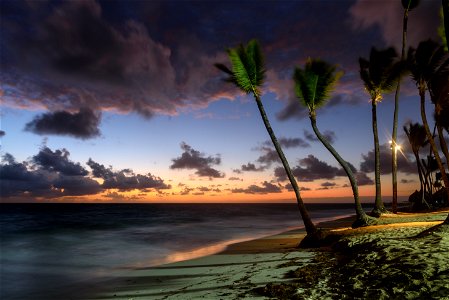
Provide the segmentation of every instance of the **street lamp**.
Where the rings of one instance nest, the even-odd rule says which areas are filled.
[[[392,209],[393,213],[397,213],[397,183],[396,174],[392,174],[393,178],[393,190]],[[394,141],[394,145],[392,140],[390,140],[389,143],[392,150],[394,149],[394,151],[392,151],[394,167],[393,166],[393,170],[397,170],[397,153],[398,149],[399,151],[401,150],[401,146],[395,142]]]

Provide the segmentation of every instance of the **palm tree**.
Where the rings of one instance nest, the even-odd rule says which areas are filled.
[[[397,84],[395,95],[394,118],[393,122],[392,141],[392,197],[392,209],[393,213],[397,213],[397,157],[396,153],[398,117],[399,105],[400,83],[400,79]],[[409,11],[413,9],[419,4],[420,0],[402,0],[402,5],[404,9],[403,22],[402,46],[401,55],[401,60],[405,59],[406,40],[407,36],[408,15]]]
[[[402,65],[397,62],[397,54],[393,47],[385,50],[378,50],[373,47],[370,52],[370,57],[369,61],[363,58],[359,58],[360,70],[360,75],[366,90],[369,93],[372,106],[372,122],[374,142],[375,158],[375,183],[376,187],[375,206],[371,214],[378,217],[382,214],[387,212],[382,201],[381,196],[380,167],[380,156],[378,135],[377,122],[377,105],[383,98],[382,94],[393,91],[403,71]]]
[[[427,186],[427,179],[425,183],[425,172],[424,168],[421,163],[421,160],[419,154],[420,149],[428,144],[427,134],[425,130],[424,126],[418,123],[409,123],[408,126],[404,126],[403,128],[406,134],[408,139],[417,164],[418,173],[420,182],[421,204],[425,204],[429,207],[425,199],[426,190],[425,186]]]
[[[376,223],[375,219],[367,216],[362,207],[359,198],[358,187],[356,179],[349,165],[338,153],[322,134],[317,127],[316,122],[316,110],[326,104],[331,92],[339,78],[342,76],[343,72],[336,72],[336,67],[318,59],[309,59],[306,63],[304,70],[300,68],[295,68],[293,79],[295,83],[295,91],[300,103],[308,108],[312,127],[317,137],[330,152],[343,168],[350,181],[355,202],[357,218],[352,227],[358,227],[365,226]]]
[[[443,19],[444,37],[445,45],[447,51],[449,47],[448,43],[449,45],[449,0],[442,0]]]
[[[268,119],[260,97],[261,93],[260,88],[263,82],[265,73],[263,56],[259,44],[256,40],[251,40],[244,48],[243,44],[236,48],[232,48],[227,50],[228,55],[232,66],[232,70],[222,64],[215,64],[216,67],[230,76],[225,80],[234,84],[243,91],[248,94],[253,94],[266,129],[282,162],[284,168],[296,195],[297,204],[305,226],[307,236],[311,239],[318,237],[319,232],[311,219],[301,197],[298,185],[296,181],[286,158],[276,137]]]
[[[437,43],[431,40],[427,40],[419,44],[416,50],[411,48],[408,55],[410,66],[409,66],[413,79],[416,83],[419,92],[420,98],[421,115],[422,119],[432,151],[437,163],[446,189],[449,189],[449,180],[446,173],[435,142],[427,121],[425,109],[425,93],[435,78],[441,75],[442,69],[445,64],[441,62],[444,60],[445,56],[444,48]]]
[[[444,137],[443,130],[448,130],[449,124],[449,54],[446,54],[440,62],[439,70],[442,70],[428,82],[428,87],[430,94],[432,103],[435,105],[435,111],[434,115],[436,127],[437,128],[440,146],[446,158],[446,163],[449,163],[449,153],[445,138]]]

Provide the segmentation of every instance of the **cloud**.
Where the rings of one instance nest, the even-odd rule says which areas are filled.
[[[115,9],[119,12],[121,4],[101,3],[91,0],[56,3],[50,7],[45,5],[31,7],[27,1],[17,2],[15,6],[5,3],[5,11],[11,9],[14,13],[2,13],[2,32],[1,43],[7,51],[2,54],[2,72],[0,78],[5,94],[4,101],[9,106],[29,109],[46,108],[52,111],[73,111],[87,106],[94,110],[112,110],[126,113],[134,111],[148,118],[156,114],[176,115],[180,109],[205,107],[209,103],[223,97],[232,99],[238,91],[220,81],[218,69],[213,68],[213,63],[226,59],[226,54],[222,49],[212,50],[200,43],[196,35],[201,36],[200,32],[177,35],[178,43],[173,43],[170,38],[163,40],[175,31],[178,20],[166,20],[173,23],[164,30],[151,30],[158,27],[157,18],[146,18],[143,14],[150,9],[154,9],[155,16],[167,9],[150,3],[134,3],[133,8],[135,19],[127,18],[122,13],[115,14],[115,18],[110,18],[109,12]],[[33,34],[29,33],[29,28],[33,28]]]
[[[397,151],[397,157],[398,171],[407,174],[416,174],[417,170],[416,165],[412,157],[407,154],[407,152],[403,152]],[[391,174],[391,163],[392,159],[390,145],[388,144],[381,144],[380,147],[380,171],[381,175]],[[360,164],[360,171],[367,173],[374,172],[375,164],[374,158],[375,160],[374,150],[370,150],[367,154],[362,154],[362,160]]]
[[[416,181],[408,179],[407,179],[401,179],[401,181],[400,182],[404,184],[408,183],[412,183]]]
[[[86,176],[89,172],[78,163],[75,163],[69,160],[70,153],[66,149],[58,150],[53,151],[47,147],[43,147],[37,155],[33,156],[32,161],[43,169],[52,172],[57,172],[63,175],[72,176]]]
[[[66,196],[76,196],[96,194],[103,190],[97,182],[87,177],[83,170],[76,164],[68,160],[68,152],[60,150],[53,152],[49,149],[44,149],[29,162],[24,162],[20,163],[16,162],[13,156],[9,154],[4,155],[0,167],[1,191],[2,197],[25,197],[30,200],[34,197],[39,197],[52,198]],[[51,157],[42,158],[44,152],[55,154]]]
[[[221,164],[221,157],[206,156],[202,153],[194,149],[183,141],[180,146],[183,151],[184,151],[181,156],[172,160],[172,165],[170,165],[170,169],[192,169],[196,170],[195,174],[200,177],[219,178],[224,178],[225,174],[211,167],[213,166]]]
[[[291,138],[281,137],[277,140],[281,146],[282,147],[286,149],[293,148],[306,148],[310,147],[310,144],[300,138]],[[271,140],[268,140],[263,143],[263,146],[269,147],[273,148],[273,144]]]
[[[51,179],[46,173],[39,170],[29,170],[26,163],[20,163],[16,162],[13,156],[7,153],[3,156],[1,165],[0,166],[0,183],[1,187],[0,194],[4,198],[16,196],[27,195],[31,197],[46,196],[51,195],[55,193],[51,190]]]
[[[334,143],[336,139],[336,135],[334,131],[330,130],[325,130],[322,134],[328,142],[332,144]],[[315,134],[309,131],[304,129],[304,135],[305,139],[311,142],[315,142],[319,141]]]
[[[251,185],[246,188],[240,188],[232,189],[231,192],[234,193],[256,194],[261,194],[278,193],[282,192],[281,188],[278,186],[273,184],[266,181],[265,181],[261,183],[262,186],[255,185]]]
[[[229,177],[228,180],[233,181],[242,181],[244,180],[238,177]]]
[[[334,188],[338,185],[337,184],[333,182],[331,182],[325,181],[327,182],[321,183],[320,188],[317,188],[317,190],[326,190]]]
[[[102,178],[104,181],[102,185],[103,189],[117,189],[121,191],[140,190],[144,191],[150,189],[160,190],[161,189],[168,189],[172,187],[164,183],[164,181],[159,177],[157,177],[149,173],[147,175],[135,174],[132,170],[128,169],[124,169],[120,171],[113,171],[112,168],[107,168],[103,165],[96,162],[91,159],[86,164],[92,169],[92,173],[94,177],[98,178]]]
[[[383,38],[387,45],[393,45],[400,50],[402,38],[402,23],[404,10],[400,1],[384,1],[381,6],[375,1],[357,0],[352,6],[349,11],[351,18],[351,23],[354,30],[366,30],[378,26],[381,30]],[[408,45],[412,45],[416,46],[420,41],[430,38],[437,39],[437,33],[436,29],[439,24],[438,12],[441,5],[436,1],[420,1],[419,6],[410,12],[409,11],[407,41]]]
[[[374,180],[367,176],[367,174],[363,172],[358,172],[357,174],[356,172],[356,177],[358,186],[371,185],[373,185],[375,183]]]
[[[263,171],[266,169],[262,166],[256,167],[255,164],[251,163],[248,163],[241,166],[241,171],[248,172],[248,171],[259,172]]]
[[[299,165],[292,168],[292,172],[295,177],[301,182],[310,182],[315,180],[324,179],[329,180],[339,176],[343,176],[341,169],[331,166],[325,162],[318,159],[312,155],[308,155],[307,157],[299,160]],[[279,167],[274,170],[274,174],[278,181],[286,181],[287,177],[285,171],[283,167]]]
[[[291,183],[287,183],[284,188],[291,192],[293,191],[293,187],[292,187]],[[311,189],[307,187],[300,186],[300,188],[299,186],[300,191],[311,191]]]
[[[6,132],[2,130],[0,130],[0,138],[6,135]]]
[[[86,139],[93,138],[100,135],[100,132],[98,127],[100,122],[100,114],[93,111],[89,108],[83,108],[78,111],[80,112],[73,113],[66,111],[60,111],[45,113],[36,117],[30,122],[26,124],[25,129],[27,131],[42,135],[50,134],[59,135],[68,135],[77,138]]]
[[[20,199],[27,201],[33,201],[37,198],[41,197],[46,198],[55,198],[59,197],[93,195],[112,189],[117,189],[121,191],[127,191],[137,189],[142,191],[167,189],[172,188],[160,178],[149,174],[145,175],[135,174],[131,170],[127,169],[116,172],[111,168],[107,168],[89,159],[88,164],[93,170],[92,174],[78,163],[70,160],[70,153],[65,149],[60,149],[54,151],[47,147],[43,147],[38,154],[33,156],[27,161],[21,162],[17,162],[11,154],[6,153],[2,158],[0,166],[0,195],[5,198]],[[91,178],[91,176],[104,179],[102,184]]]

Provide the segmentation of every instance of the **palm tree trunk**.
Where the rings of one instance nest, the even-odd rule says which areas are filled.
[[[444,25],[446,39],[447,47],[449,47],[449,0],[442,0],[443,13]]]
[[[317,228],[313,223],[309,215],[301,197],[298,185],[296,181],[286,158],[276,137],[268,119],[262,103],[260,97],[254,92],[254,96],[262,118],[267,131],[272,141],[281,161],[289,179],[295,193],[298,207],[302,218],[304,223],[307,234],[313,234],[317,232]]]
[[[449,171],[449,165],[448,167],[449,161],[449,155],[448,148],[446,142],[444,138],[443,130],[441,126],[437,124],[437,129],[439,138],[440,146],[445,156],[446,160],[446,165],[448,168]]]
[[[415,158],[417,165],[419,178],[420,182],[421,200],[421,204],[425,204],[429,209],[430,207],[425,198],[426,189],[424,185],[424,171],[422,166],[420,162],[419,153],[414,151]]]
[[[392,198],[392,212],[397,214],[397,151],[396,153],[397,137],[398,114],[399,106],[399,99],[401,80],[398,80],[397,86],[395,94],[394,118],[393,122],[392,143]],[[407,32],[408,14],[409,10],[407,8],[404,10],[403,21],[402,48],[401,55],[401,60],[405,60],[405,53]]]
[[[376,222],[368,216],[363,209],[360,202],[357,182],[355,177],[351,169],[348,164],[338,153],[333,147],[325,138],[318,129],[316,125],[316,117],[312,114],[310,117],[312,127],[317,137],[322,143],[330,152],[343,168],[350,182],[352,188],[355,204],[355,208],[357,217],[356,221],[352,225],[353,228],[371,225]]]
[[[381,194],[380,170],[380,155],[378,135],[377,120],[377,105],[374,99],[372,101],[372,122],[374,142],[375,158],[375,186],[376,190],[375,199],[375,206],[372,212],[372,216],[379,217],[381,214],[387,212],[382,201]]]
[[[446,189],[449,189],[449,181],[447,176],[436,146],[435,142],[429,128],[427,121],[425,110],[425,90],[421,88],[420,87],[419,95],[420,93],[421,103],[421,115],[423,123],[424,126],[428,137],[431,148],[437,162],[438,167],[441,173],[442,178]],[[448,194],[448,203],[449,201],[449,192]]]

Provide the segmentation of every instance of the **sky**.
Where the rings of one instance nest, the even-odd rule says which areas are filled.
[[[309,57],[322,59],[336,65],[344,73],[326,106],[317,112],[317,123],[339,153],[356,169],[360,193],[364,201],[374,201],[374,165],[370,102],[359,76],[358,57],[368,58],[371,47],[382,49],[392,46],[400,53],[403,8],[398,0],[244,1],[15,1],[1,0],[0,5],[0,23],[1,170],[1,202],[285,202],[294,201],[294,195],[268,136],[253,98],[226,82],[214,63],[230,64],[225,50],[255,38],[260,42],[265,57],[266,79],[262,89],[262,100],[273,128],[282,145],[300,187],[304,202],[351,201],[352,191],[341,167],[314,136],[306,109],[300,105],[294,93],[292,74],[296,66],[303,66]],[[419,187],[415,164],[405,141],[402,126],[407,122],[420,120],[417,90],[411,79],[407,76],[403,81],[400,95],[399,134],[404,151],[399,155],[398,192],[400,196],[408,196]],[[389,148],[393,119],[393,95],[386,95],[378,107],[378,121],[381,150],[382,193],[387,201],[391,196],[391,154]],[[409,16],[408,44],[414,46],[429,38],[437,40],[440,0],[425,0]]]

